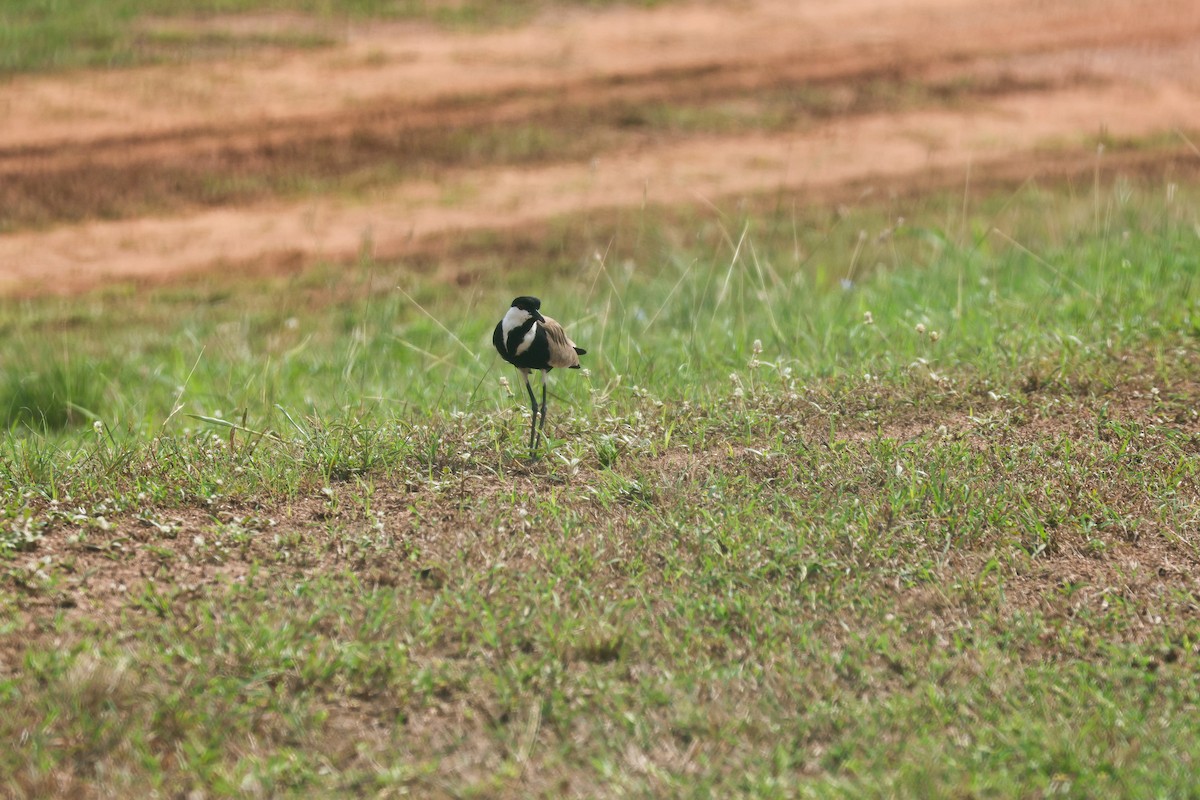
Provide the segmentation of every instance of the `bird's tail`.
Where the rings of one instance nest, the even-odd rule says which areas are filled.
[[[587,354],[587,350],[576,346],[574,348],[575,352],[579,355],[583,355]]]

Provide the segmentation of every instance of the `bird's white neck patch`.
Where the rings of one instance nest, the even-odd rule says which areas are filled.
[[[519,327],[531,318],[530,312],[516,307],[510,307],[506,313],[502,321],[502,331],[506,336],[514,329]]]
[[[512,331],[524,325],[533,317],[529,311],[510,306],[501,323],[501,328],[506,348],[508,344],[508,338]],[[535,322],[517,346],[514,355],[523,354],[532,345],[538,328]]]

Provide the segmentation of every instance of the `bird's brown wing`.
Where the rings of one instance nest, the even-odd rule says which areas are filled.
[[[551,367],[560,368],[577,367],[580,363],[579,358],[574,345],[561,325],[550,317],[544,317],[543,328],[546,334],[549,351],[549,357],[548,362]]]

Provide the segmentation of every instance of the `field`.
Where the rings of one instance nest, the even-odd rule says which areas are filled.
[[[744,54],[792,5],[761,0],[731,12],[725,4],[527,4],[500,20],[479,4],[357,4],[348,18],[320,4],[238,2],[194,16],[106,16],[105,58],[57,47],[31,22],[0,98],[22,124],[0,132],[3,367],[0,406],[9,430],[0,447],[0,738],[0,795],[18,797],[712,797],[1197,797],[1200,605],[1200,164],[1196,53],[1200,14],[1188,7],[1018,3],[988,19],[970,2],[811,13],[803,19],[824,59],[789,56],[785,33]],[[490,331],[514,295],[534,292],[588,352],[582,370],[551,373],[548,438],[539,459],[527,458],[528,408],[516,373],[491,352]],[[674,23],[690,35],[643,53],[630,29],[661,35]],[[614,60],[584,49],[550,52],[586,27]],[[958,35],[915,51],[933,13]],[[169,55],[134,47],[145,30],[171,31]],[[73,43],[91,23],[66,17],[53,35]],[[65,121],[55,99],[69,95],[87,112]],[[288,101],[242,104],[266,84]],[[147,90],[165,84],[193,92],[187,103]],[[411,69],[425,82],[380,88]]]

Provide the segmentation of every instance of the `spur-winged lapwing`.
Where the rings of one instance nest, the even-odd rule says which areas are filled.
[[[513,300],[510,308],[494,330],[493,343],[502,358],[515,366],[522,375],[530,398],[533,415],[530,436],[530,457],[534,457],[545,421],[546,409],[546,374],[553,368],[580,369],[579,357],[587,351],[576,346],[559,323],[539,313],[541,302],[537,297],[521,296]],[[538,420],[539,407],[530,384],[529,375],[532,370],[542,370],[542,385],[541,420],[540,426]]]

